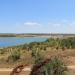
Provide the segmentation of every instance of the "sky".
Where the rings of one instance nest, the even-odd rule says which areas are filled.
[[[0,0],[0,33],[75,33],[75,0]]]

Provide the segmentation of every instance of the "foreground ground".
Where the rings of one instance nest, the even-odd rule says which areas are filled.
[[[50,58],[52,56],[59,56],[62,60],[63,58],[63,60],[69,69],[67,73],[67,75],[75,75],[75,49],[68,49],[67,51],[67,49],[63,51],[59,49],[60,50],[52,49],[48,48],[45,52],[43,51],[43,55],[45,53],[45,57],[48,58]],[[12,72],[11,65],[9,64],[0,63],[0,75],[10,75],[11,70]],[[32,57],[30,55],[31,52],[25,52],[25,54],[24,54],[26,57],[24,62],[22,62],[23,64],[27,61],[28,62],[32,60]],[[30,69],[31,71],[30,65],[29,68],[26,68],[25,66],[25,68],[21,73],[20,75],[29,75],[30,73]],[[13,68],[15,65],[17,64],[13,65]],[[18,64],[20,63],[19,61]],[[4,57],[5,57],[5,56],[4,55]],[[3,57],[2,56],[2,58],[3,58]]]
[[[0,68],[0,75],[10,75],[10,74],[12,70],[13,69],[7,68]],[[73,66],[68,66],[67,65],[68,69],[67,75],[75,75],[75,65],[71,65]],[[27,68],[29,67],[25,68],[24,68],[22,72],[21,71],[20,75],[29,75],[31,71],[31,68]]]
[[[0,75],[10,75],[10,70],[9,72],[5,71],[2,71],[1,73],[0,71]],[[27,71],[25,72],[23,72],[19,75],[29,75],[31,73]]]

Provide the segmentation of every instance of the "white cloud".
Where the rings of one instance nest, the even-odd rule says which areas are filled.
[[[58,27],[62,25],[63,24],[55,23],[57,24],[53,24],[53,26]]]
[[[41,26],[41,24],[36,22],[25,22],[24,24],[25,26],[29,26],[34,27]]]
[[[48,23],[49,26],[58,27],[62,26],[62,23]]]
[[[64,21],[66,22],[62,22],[52,23],[48,23],[48,26],[52,27],[56,27],[59,28],[57,27],[62,28],[63,27],[64,28],[68,28],[66,29],[70,28],[75,27],[75,21],[70,22],[68,21],[69,22]]]
[[[70,25],[71,26],[75,26],[75,22],[71,22]]]
[[[44,33],[48,32],[49,34],[49,32],[56,33],[75,33],[75,21],[61,22],[51,22],[43,24],[43,23],[34,22],[30,21],[30,22],[21,23],[17,23],[16,26],[17,27],[10,27],[13,28],[14,31],[19,32],[23,32],[21,33],[26,32],[31,32],[29,33],[33,32],[32,33],[38,32],[43,33],[44,31]],[[12,29],[11,28],[11,30],[12,30]]]

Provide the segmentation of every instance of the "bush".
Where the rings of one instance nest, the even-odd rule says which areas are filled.
[[[5,53],[5,49],[0,49],[0,54],[4,54]]]
[[[16,60],[20,59],[20,52],[15,50],[15,52],[14,50],[8,58],[9,63],[10,61],[13,62],[18,61]]]
[[[56,58],[51,59],[48,64],[46,64],[43,71],[44,73],[44,75],[65,75],[66,73],[65,72],[67,69],[63,62],[62,61],[55,57]]]
[[[40,63],[35,64],[33,67],[32,71],[30,75],[66,75],[65,71],[67,71],[67,68],[62,61],[55,57],[56,58],[52,58],[44,61]]]
[[[32,57],[35,59],[35,63],[40,63],[43,59],[44,55],[42,53],[42,49],[41,51],[38,47],[37,49],[33,49],[32,52]]]

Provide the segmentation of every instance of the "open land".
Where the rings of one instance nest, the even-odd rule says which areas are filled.
[[[44,57],[44,59],[50,58],[56,56],[58,57],[67,65],[68,69],[68,75],[74,75],[75,73],[75,37],[70,37],[68,38],[63,38],[57,39],[59,38],[53,39],[51,38],[44,42],[35,42],[28,44],[21,45],[17,46],[9,47],[0,49],[0,75],[9,75],[11,70],[16,66],[21,64],[25,65],[25,69],[27,65],[28,66],[30,70],[32,66],[33,67],[35,59],[32,55],[32,52],[35,52],[33,51],[38,49],[43,57]],[[29,75],[30,71],[24,71],[23,70],[22,75]],[[17,53],[17,57],[18,56],[20,57],[17,59],[12,58],[12,56],[16,56]],[[16,51],[16,54],[15,53]]]

